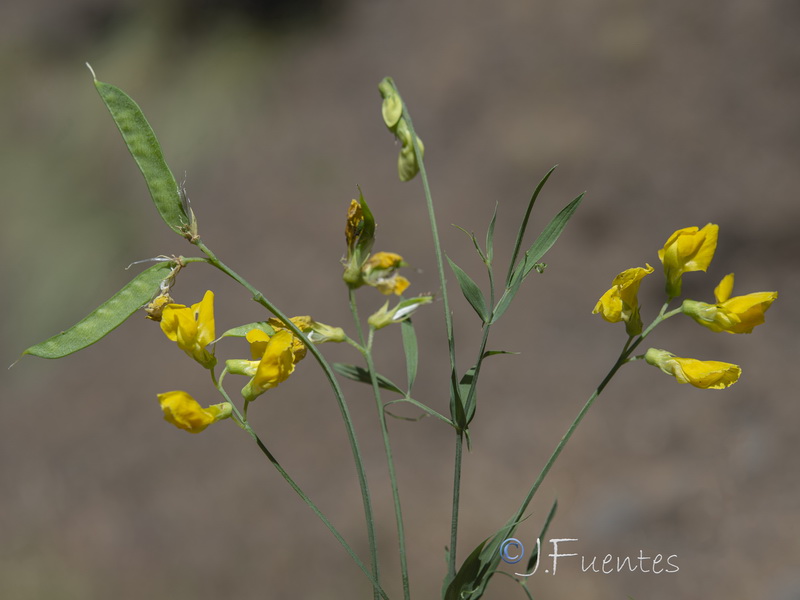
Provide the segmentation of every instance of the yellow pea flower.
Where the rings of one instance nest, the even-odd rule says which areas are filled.
[[[264,348],[264,352],[254,370],[252,378],[242,390],[242,395],[248,402],[287,379],[294,370],[296,360],[293,348],[294,336],[289,330],[280,330],[270,337]],[[229,365],[234,361],[227,361]]]
[[[646,263],[645,268],[638,267],[625,270],[614,278],[612,286],[598,301],[592,314],[600,313],[605,320],[612,323],[623,321],[626,325],[626,330],[629,336],[638,335],[642,330],[642,322],[639,314],[638,297],[638,292],[641,280],[647,275],[653,272],[653,267]]]
[[[169,339],[177,343],[180,348],[205,368],[212,369],[216,363],[216,358],[206,348],[215,338],[215,325],[213,304],[214,296],[213,291],[207,291],[201,302],[188,307],[180,304],[168,304],[163,309],[160,324],[162,330]]]
[[[705,361],[689,358],[680,358],[664,350],[650,348],[645,355],[646,362],[657,367],[666,373],[674,376],[679,383],[689,383],[696,387],[704,389],[720,389],[725,388],[735,383],[741,374],[741,368],[734,364],[716,361]]]
[[[682,305],[682,312],[693,318],[698,323],[716,332],[724,331],[732,334],[739,333],[751,333],[756,326],[764,323],[766,311],[777,298],[778,292],[758,292],[731,298],[734,281],[734,273],[725,276],[714,291],[717,304],[711,304],[689,300],[685,300]]]
[[[362,271],[364,283],[376,288],[384,295],[396,294],[400,295],[409,287],[410,283],[405,277],[396,274],[396,270],[407,265],[401,256],[395,253],[387,252],[378,252],[369,257],[362,267]]]
[[[203,431],[211,424],[229,417],[232,411],[231,405],[227,402],[203,408],[191,395],[183,391],[173,391],[157,395],[165,421],[191,433],[198,433]]]
[[[682,273],[697,271],[706,271],[714,255],[717,243],[719,226],[709,223],[701,229],[694,227],[685,228],[676,231],[671,235],[662,249],[658,251],[659,258],[663,264],[667,281],[666,288],[669,298],[675,298],[681,294]]]

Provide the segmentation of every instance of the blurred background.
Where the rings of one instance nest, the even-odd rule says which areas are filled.
[[[741,364],[741,381],[727,391],[694,390],[641,363],[624,368],[590,412],[536,497],[518,536],[530,550],[553,498],[560,506],[549,537],[579,539],[564,549],[586,557],[676,555],[677,573],[582,573],[578,557],[561,561],[556,576],[537,572],[530,584],[535,597],[594,600],[699,598],[800,599],[798,405],[793,373],[798,359],[797,275],[800,172],[800,5],[790,0],[655,3],[632,0],[444,3],[419,0],[172,1],[33,0],[0,4],[0,146],[2,365],[12,364],[23,349],[73,324],[131,279],[130,262],[193,249],[163,225],[83,63],[89,60],[100,79],[118,85],[141,104],[179,181],[184,179],[205,243],[286,311],[352,330],[341,273],[345,211],[360,185],[379,223],[377,247],[406,257],[412,293],[439,292],[421,185],[396,180],[398,147],[382,123],[377,83],[388,74],[396,80],[427,148],[426,161],[446,252],[482,284],[486,283],[470,242],[451,222],[482,236],[497,203],[496,262],[503,273],[523,210],[539,178],[559,163],[535,210],[529,241],[559,209],[585,189],[587,198],[547,260],[546,273],[532,276],[491,336],[489,347],[521,353],[487,360],[482,376],[471,452],[465,456],[458,562],[512,515],[548,455],[625,342],[623,329],[589,313],[618,271],[647,262],[657,268],[639,293],[645,321],[656,313],[664,294],[656,251],[678,227],[719,223],[719,248],[709,272],[685,276],[685,295],[706,301],[723,275],[736,271],[736,294],[777,289],[781,296],[753,336],[715,334],[686,319],[673,319],[651,336],[651,345],[682,355]],[[155,394],[184,388],[206,403],[218,402],[200,368],[164,338],[157,325],[135,316],[101,343],[58,362],[28,357],[0,375],[0,598],[13,600],[367,598],[371,586],[333,539],[238,428],[226,422],[193,437],[162,422]],[[316,365],[308,358],[292,378],[251,406],[252,421],[270,448],[363,557],[367,556],[360,495],[338,409]],[[445,568],[454,442],[451,430],[433,419],[390,422],[406,522],[413,598],[437,598]],[[399,596],[396,537],[382,445],[368,387],[344,381],[372,485],[386,590]],[[182,272],[172,296],[188,305],[215,289],[218,331],[265,316],[246,294],[216,271],[193,265]],[[447,413],[447,360],[441,301],[415,317],[422,354],[416,398]],[[451,284],[460,368],[472,364],[480,333],[476,316]],[[405,381],[399,332],[388,328],[378,337],[378,369],[395,380]],[[523,598],[509,578],[496,577],[486,598]],[[363,315],[377,309],[384,299],[369,288],[359,293]],[[358,362],[350,348],[324,346],[333,361]],[[218,356],[244,356],[242,343],[223,341]]]

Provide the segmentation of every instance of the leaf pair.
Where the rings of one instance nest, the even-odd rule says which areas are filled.
[[[553,218],[518,262],[517,261],[532,209],[543,187],[556,167],[552,167],[538,185],[531,198],[517,235],[503,293],[496,305],[490,308],[481,289],[469,275],[448,257],[448,261],[456,277],[463,295],[481,319],[484,324],[491,324],[497,321],[505,312],[519,289],[522,282],[536,267],[538,271],[544,267],[538,262],[547,252],[553,246],[582,201],[584,194],[581,194],[573,200]],[[479,255],[491,273],[492,268],[494,231],[497,212],[496,208],[487,230],[485,254],[481,249],[474,235],[469,234]]]

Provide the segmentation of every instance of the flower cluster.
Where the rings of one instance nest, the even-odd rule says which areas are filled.
[[[712,304],[686,299],[677,311],[692,317],[698,323],[716,332],[751,333],[754,327],[764,322],[764,314],[777,297],[777,292],[759,292],[731,298],[734,279],[733,274],[726,275],[714,291],[716,303]],[[658,254],[664,268],[668,302],[681,294],[682,274],[695,271],[706,271],[712,260],[717,246],[718,225],[708,224],[704,228],[691,227],[678,230],[672,234]],[[642,357],[646,362],[675,377],[677,381],[705,389],[722,389],[738,381],[742,369],[737,365],[716,361],[702,361],[690,358],[680,358],[667,351],[651,348]],[[642,333],[642,323],[639,312],[638,293],[640,283],[643,278],[653,272],[653,268],[646,264],[645,268],[635,267],[622,272],[614,280],[611,287],[598,301],[593,311],[609,322],[624,322],[630,339]],[[663,309],[656,322],[668,318]]]
[[[281,320],[271,318],[267,324],[270,333],[254,326],[243,335],[250,346],[251,359],[232,359],[226,361],[225,372],[251,377],[242,390],[242,396],[247,403],[284,381],[293,373],[296,364],[305,357],[307,349],[303,341],[293,334]],[[172,303],[166,304],[161,310],[160,328],[169,339],[177,343],[179,348],[205,368],[212,371],[217,363],[214,351],[208,349],[215,341],[214,293],[208,290],[200,302],[189,307]],[[186,391],[171,391],[158,396],[165,420],[180,428],[193,433],[199,433],[213,423],[231,416],[233,408],[230,402],[203,407]],[[314,343],[331,341],[340,342],[346,339],[344,330],[313,321],[308,315],[291,318],[292,323]]]
[[[411,285],[407,278],[397,274],[397,269],[408,265],[399,254],[383,251],[369,255],[374,242],[375,221],[363,196],[358,200],[352,199],[348,212],[345,233],[347,245],[347,255],[344,260],[345,268],[343,279],[351,289],[355,289],[365,284],[374,287],[384,295],[400,295]]]

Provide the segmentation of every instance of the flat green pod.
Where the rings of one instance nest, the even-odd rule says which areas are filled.
[[[171,229],[181,235],[186,235],[191,223],[189,218],[184,210],[182,196],[175,178],[164,160],[162,150],[153,130],[138,105],[122,90],[110,84],[99,81],[95,78],[93,83],[113,118],[131,154],[143,174],[151,196],[160,215]]]
[[[174,264],[170,262],[162,262],[152,266],[138,275],[115,294],[86,317],[67,330],[28,348],[22,353],[49,359],[61,358],[88,347],[106,336],[152,299],[160,290],[160,283],[169,276]]]

